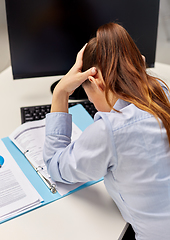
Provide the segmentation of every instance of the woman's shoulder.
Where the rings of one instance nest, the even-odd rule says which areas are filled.
[[[145,121],[149,118],[153,118],[153,115],[152,115],[147,112],[140,109],[133,104],[120,100],[122,101],[118,101],[114,107],[115,110],[111,110],[111,112],[100,112],[96,113],[94,120],[95,121],[102,121],[107,125],[111,125],[111,127],[113,131],[124,127],[129,125],[130,126],[137,123],[139,124]]]

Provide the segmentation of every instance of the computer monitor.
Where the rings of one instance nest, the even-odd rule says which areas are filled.
[[[148,67],[153,67],[155,60],[157,32],[159,7],[159,0],[71,0],[6,0],[6,7],[10,49],[12,70],[14,79],[20,79],[36,77],[63,75],[68,71],[75,62],[76,54],[82,47],[95,33],[98,27],[106,23],[113,21],[117,22],[123,25],[132,37],[143,55],[145,55]],[[83,97],[79,94],[78,98]]]

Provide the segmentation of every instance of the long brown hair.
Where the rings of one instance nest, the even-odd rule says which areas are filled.
[[[126,30],[120,25],[116,23],[109,23],[102,26],[97,30],[96,37],[92,38],[88,43],[85,49],[83,57],[83,72],[93,66],[95,66],[100,69],[102,75],[105,82],[105,89],[106,99],[109,105],[113,107],[109,101],[108,93],[110,91],[118,98],[122,99],[131,103],[137,106],[137,107],[154,115],[157,120],[161,119],[167,132],[169,143],[170,145],[170,104],[168,99],[160,84],[156,78],[147,74],[146,69],[145,63],[139,50],[130,36]]]

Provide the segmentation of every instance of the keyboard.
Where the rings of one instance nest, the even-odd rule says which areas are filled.
[[[38,106],[34,106],[22,107],[21,110],[21,122],[24,123],[29,121],[33,121],[38,120],[45,118],[46,114],[50,112],[51,106],[52,105],[42,105]],[[93,119],[94,117],[94,116],[97,111],[93,104],[90,101],[86,100],[88,101],[76,102],[69,102],[68,105],[70,107],[75,106],[77,104],[81,104],[87,111],[92,117]]]

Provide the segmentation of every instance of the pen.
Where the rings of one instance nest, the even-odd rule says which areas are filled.
[[[0,154],[0,169],[4,163],[4,159]]]

